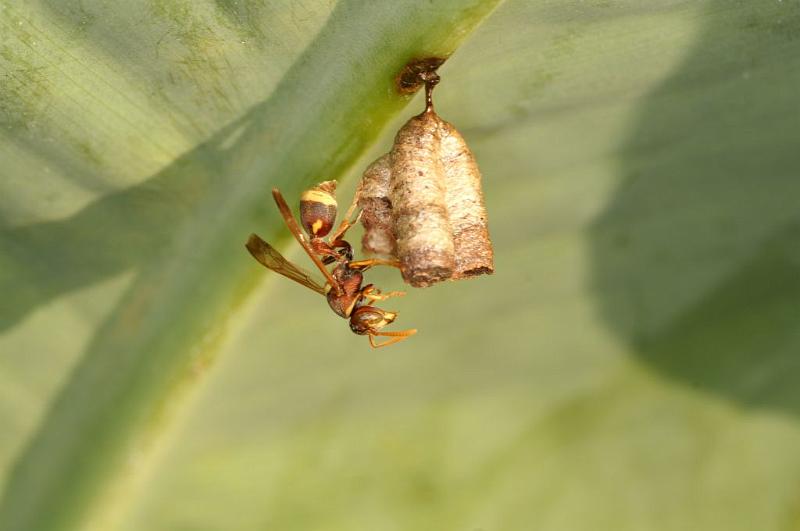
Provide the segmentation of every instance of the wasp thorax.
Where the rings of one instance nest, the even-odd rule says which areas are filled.
[[[300,216],[303,227],[311,237],[324,237],[329,233],[335,222],[337,214],[337,202],[335,198],[336,181],[325,181],[303,192],[300,199]]]

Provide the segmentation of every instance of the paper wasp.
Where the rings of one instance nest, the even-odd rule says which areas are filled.
[[[354,200],[338,227],[329,239],[324,239],[333,227],[337,214],[337,203],[334,196],[336,181],[327,181],[303,192],[300,202],[301,222],[308,236],[304,234],[279,190],[273,189],[273,197],[288,228],[327,280],[323,287],[307,273],[286,259],[268,243],[255,234],[251,234],[245,246],[255,259],[269,269],[299,283],[320,294],[325,296],[331,309],[338,315],[349,320],[350,330],[359,335],[367,335],[371,346],[377,348],[399,342],[416,333],[415,329],[399,331],[381,331],[383,327],[393,322],[398,314],[372,306],[373,302],[405,294],[401,292],[382,293],[371,284],[363,285],[363,272],[373,266],[384,265],[400,267],[396,260],[371,259],[354,261],[350,244],[343,239],[344,234],[355,222],[349,221],[358,202]],[[391,338],[381,343],[375,343],[376,336]],[[325,266],[336,262],[335,266],[330,272]]]

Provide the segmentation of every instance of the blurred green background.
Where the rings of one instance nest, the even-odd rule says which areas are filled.
[[[378,67],[357,55],[404,62],[384,40],[373,19],[412,37],[396,47],[436,49],[436,40],[467,36],[449,27],[465,14],[454,5],[397,2],[393,7],[311,0],[300,2],[135,2],[110,8],[103,2],[45,2],[35,7],[0,1],[0,185],[0,481],[0,521],[16,531],[17,513],[91,506],[81,529],[159,530],[651,530],[800,531],[800,154],[800,52],[800,1],[506,0],[468,37],[442,69],[436,100],[439,113],[463,132],[481,166],[496,255],[496,275],[419,290],[382,305],[401,312],[394,329],[419,328],[415,338],[374,352],[317,295],[260,268],[241,246],[250,230],[262,233],[306,268],[309,262],[290,245],[267,193],[250,199],[259,206],[233,223],[247,194],[279,185],[291,198],[312,181],[343,178],[339,201],[347,203],[361,169],[390,148],[394,131],[423,105],[379,102],[364,132],[324,104],[357,105],[376,90],[358,74]],[[308,64],[329,67],[335,80],[289,91]],[[326,152],[349,152],[322,174],[301,162],[321,152],[318,169],[326,169]],[[385,289],[403,289],[391,272],[374,272],[369,279]],[[430,28],[413,33],[414,9],[430,17]],[[225,329],[202,328],[225,312]],[[341,72],[351,55],[362,70]],[[95,401],[111,405],[91,418]],[[353,48],[324,46],[340,39]]]

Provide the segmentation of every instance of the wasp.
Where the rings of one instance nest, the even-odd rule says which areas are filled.
[[[376,307],[372,303],[405,294],[398,291],[383,293],[371,284],[363,285],[365,271],[373,266],[382,265],[399,267],[399,261],[379,259],[353,260],[352,246],[343,238],[346,232],[358,219],[350,221],[358,202],[356,197],[336,230],[329,236],[336,220],[338,207],[335,197],[335,181],[325,181],[303,192],[300,199],[300,219],[305,233],[300,228],[283,196],[277,188],[271,192],[288,229],[326,279],[324,286],[315,281],[308,273],[285,258],[269,244],[256,234],[251,234],[246,244],[248,250],[257,261],[269,269],[286,277],[326,297],[330,308],[339,316],[349,320],[350,329],[357,335],[368,335],[370,346],[377,348],[397,343],[416,333],[416,329],[383,332],[382,328],[394,321],[398,314]],[[388,337],[384,342],[376,342],[376,337]],[[332,264],[337,264],[331,271],[327,267]]]

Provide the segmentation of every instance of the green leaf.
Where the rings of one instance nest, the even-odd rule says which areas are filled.
[[[374,139],[386,122],[408,102],[393,90],[394,76],[409,59],[431,55],[448,56],[496,2],[454,0],[381,5],[342,0],[333,8],[321,2],[239,6],[236,2],[154,2],[118,7],[99,2],[3,3],[2,72],[6,80],[0,93],[0,128],[3,132],[3,227],[0,272],[2,329],[14,331],[31,313],[61,295],[125,273],[128,277],[111,297],[118,299],[95,323],[78,359],[63,360],[59,382],[48,381],[51,397],[46,414],[38,411],[38,427],[28,426],[28,441],[16,450],[16,463],[7,469],[6,491],[0,509],[0,529],[68,529],[91,517],[100,529],[137,475],[178,394],[212,361],[230,317],[263,274],[242,248],[248,233],[268,227],[273,238],[280,223],[267,197],[275,185],[291,196],[316,179],[339,177]],[[51,322],[52,333],[70,336],[72,321]]]
[[[383,127],[404,105],[389,95],[390,77],[412,52],[445,53],[464,37],[441,2],[399,3],[288,3],[283,7],[221,2],[188,10],[141,7],[43,7],[37,19],[62,46],[48,54],[65,74],[50,83],[3,84],[0,112],[8,132],[0,148],[13,173],[0,173],[0,276],[3,334],[0,338],[0,416],[8,434],[0,438],[0,464],[5,474],[4,517],[31,514],[37,531],[72,507],[88,507],[86,530],[343,530],[456,529],[785,531],[799,529],[800,412],[798,215],[800,114],[795,100],[800,74],[798,2],[507,0],[444,65],[436,94],[438,111],[461,130],[481,164],[497,261],[495,276],[419,290],[382,305],[400,312],[396,328],[418,327],[416,337],[374,352],[313,294],[282,278],[255,289],[255,278],[275,278],[251,262],[240,237],[254,230],[273,241],[286,235],[267,195],[275,183],[293,198],[307,183],[340,174],[354,180],[369,161],[388,150],[394,130],[422,105],[418,101]],[[189,382],[192,374],[203,381],[180,414],[153,419],[176,403],[173,382]],[[21,76],[42,76],[30,38],[11,37],[26,45]],[[403,289],[393,272],[374,271],[368,280],[385,289]],[[92,429],[75,433],[83,411],[96,411]],[[207,38],[229,30],[249,45]],[[103,365],[108,382],[80,384]],[[101,452],[114,450],[128,465],[122,469]],[[101,94],[105,108],[77,104]],[[139,450],[152,429],[159,444]],[[70,79],[84,80],[83,101]],[[87,154],[73,138],[92,140]],[[77,50],[95,60],[75,62]]]

